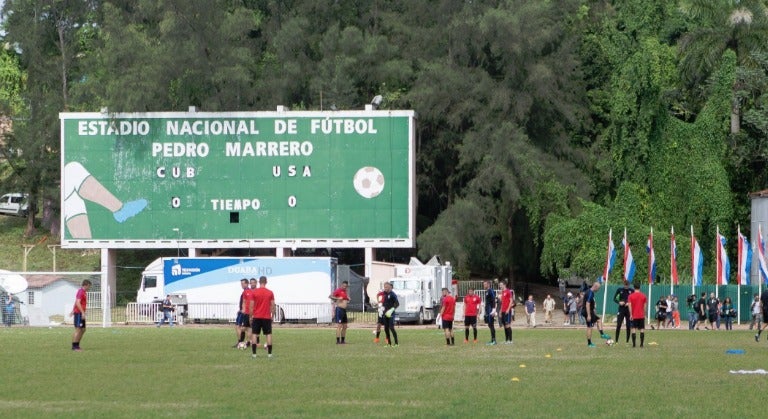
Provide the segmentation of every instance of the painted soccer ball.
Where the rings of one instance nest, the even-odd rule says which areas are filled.
[[[610,346],[614,345],[615,342],[611,339],[607,339],[605,342],[606,345]]]
[[[353,178],[353,185],[358,194],[367,199],[373,198],[379,195],[383,191],[385,184],[385,180],[383,175],[379,169],[370,166],[366,166],[357,171]]]
[[[247,346],[248,345],[244,342],[239,342],[238,344],[238,348],[242,350],[244,350]]]

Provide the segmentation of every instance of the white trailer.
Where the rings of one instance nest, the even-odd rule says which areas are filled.
[[[331,322],[331,314],[329,296],[336,281],[337,269],[337,259],[327,257],[293,257],[287,258],[265,257],[174,257],[157,259],[143,270],[140,288],[137,293],[137,303],[151,303],[162,301],[168,293],[184,303],[188,320],[227,320],[234,319],[242,290],[240,280],[266,276],[268,280],[267,288],[274,292],[277,309],[275,320],[315,320],[319,323]]]

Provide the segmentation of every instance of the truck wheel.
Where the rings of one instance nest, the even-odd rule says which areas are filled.
[[[423,325],[425,320],[424,311],[425,310],[421,309],[418,316],[417,323],[419,325]]]

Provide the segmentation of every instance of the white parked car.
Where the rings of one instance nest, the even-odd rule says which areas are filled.
[[[27,216],[29,211],[28,204],[28,195],[20,193],[9,193],[0,197],[0,214],[11,215],[25,217]]]

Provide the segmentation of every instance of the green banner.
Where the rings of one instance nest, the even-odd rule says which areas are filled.
[[[137,114],[62,113],[62,244],[66,247],[167,247],[179,242],[195,247],[375,247],[413,247],[414,226],[414,113],[410,111],[352,111],[338,112],[178,113]]]

